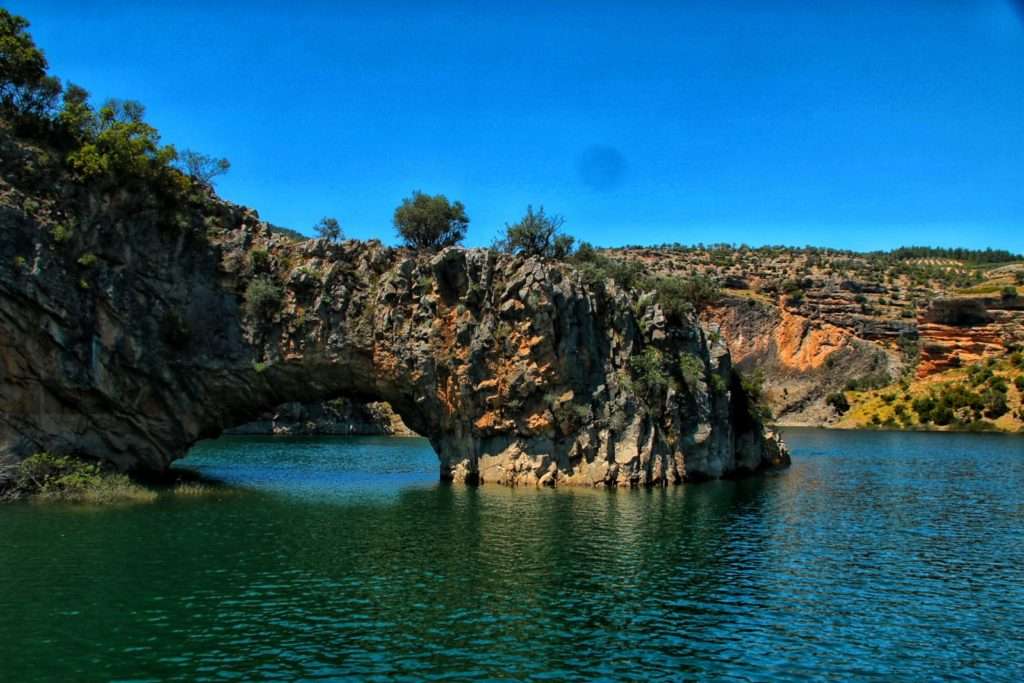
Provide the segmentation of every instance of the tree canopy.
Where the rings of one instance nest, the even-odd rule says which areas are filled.
[[[414,191],[411,197],[405,198],[394,214],[394,226],[407,246],[426,249],[439,249],[457,244],[463,240],[470,220],[462,203],[458,201],[452,203],[443,195],[428,195],[419,191]]]
[[[529,205],[526,213],[518,223],[512,225],[506,224],[505,237],[497,242],[495,246],[500,250],[507,252],[548,258],[563,259],[571,254],[574,242],[574,238],[561,232],[561,227],[565,221],[560,215],[547,215],[542,205],[536,213]]]
[[[343,239],[343,233],[339,222],[334,217],[324,217],[313,227],[318,237],[334,242],[337,242]]]

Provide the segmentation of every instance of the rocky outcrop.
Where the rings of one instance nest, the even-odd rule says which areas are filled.
[[[5,154],[0,211],[0,454],[16,459],[41,450],[76,453],[109,461],[124,469],[164,469],[193,443],[253,420],[280,404],[344,398],[388,402],[410,428],[429,438],[439,456],[443,479],[516,484],[655,485],[749,473],[789,462],[784,446],[753,417],[725,346],[692,318],[670,323],[653,300],[619,290],[611,281],[591,288],[567,265],[456,247],[434,254],[387,248],[373,242],[291,241],[272,231],[254,212],[196,194],[188,206],[169,205],[146,191],[123,187],[85,187],[61,176],[38,190],[44,155],[35,159],[29,176]]]
[[[1010,348],[1018,348],[1024,345],[1024,300],[1018,297],[998,298],[974,297],[976,298],[938,299],[922,312],[917,322],[921,338],[921,361],[917,369],[917,377],[922,378],[955,367],[1006,354]]]
[[[255,421],[227,430],[228,435],[271,435],[294,436],[343,435],[378,435],[411,436],[415,435],[386,402],[361,402],[339,397],[330,401],[306,404],[297,402],[284,404],[262,415]]]

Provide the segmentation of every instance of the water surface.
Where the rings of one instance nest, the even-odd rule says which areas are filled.
[[[3,680],[444,679],[834,679],[927,680],[944,679],[1024,680],[1024,439],[1004,436],[787,430],[795,465],[781,474],[739,482],[718,482],[652,491],[477,489],[437,484],[437,460],[424,440],[352,437],[315,439],[229,438],[199,446],[184,463],[240,487],[216,496],[113,508],[18,504],[0,508],[0,676]]]

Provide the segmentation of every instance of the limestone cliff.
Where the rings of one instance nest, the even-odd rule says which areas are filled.
[[[413,430],[431,439],[445,479],[523,484],[649,485],[742,474],[789,462],[784,446],[753,417],[725,346],[690,318],[670,323],[652,299],[619,289],[610,281],[592,288],[568,265],[455,247],[435,254],[390,249],[373,242],[294,242],[274,233],[254,212],[195,191],[187,205],[162,203],[159,196],[129,187],[84,185],[67,177],[47,151],[30,148],[3,135],[0,148],[0,457],[19,458],[40,450],[75,453],[111,461],[123,469],[164,469],[194,442],[247,422],[284,403],[345,398],[387,401]]]
[[[850,387],[877,388],[986,359],[998,358],[1024,343],[1024,298],[991,295],[1011,290],[1024,273],[1024,262],[979,268],[951,259],[902,259],[887,253],[868,254],[826,249],[757,248],[721,246],[631,248],[606,252],[616,258],[641,263],[646,271],[680,278],[699,273],[720,284],[723,295],[701,314],[704,319],[718,326],[739,369],[763,373],[765,396],[778,424],[820,426],[833,424],[842,417],[826,400]]]

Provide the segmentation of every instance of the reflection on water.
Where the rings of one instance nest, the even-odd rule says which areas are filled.
[[[412,439],[227,439],[203,445],[185,463],[244,487],[242,493],[116,509],[10,506],[0,510],[0,660],[11,680],[89,679],[336,678],[630,678],[920,678],[952,676],[1018,681],[1024,673],[1024,440],[992,436],[820,432],[796,429],[787,435],[796,452],[792,469],[766,478],[646,491],[547,490],[437,485],[437,460],[424,440]]]

